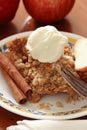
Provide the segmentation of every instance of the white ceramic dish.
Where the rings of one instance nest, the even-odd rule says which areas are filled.
[[[45,96],[39,101],[41,102],[35,103],[34,104],[29,102],[28,102],[22,105],[18,104],[15,100],[5,80],[1,72],[0,73],[0,106],[10,111],[19,115],[21,115],[25,117],[33,118],[38,119],[51,119],[55,120],[64,119],[71,119],[79,117],[86,115],[87,115],[87,100],[80,100],[75,102],[69,103],[66,102],[67,96],[68,95],[62,94],[58,94],[54,96]],[[5,51],[7,50],[6,45],[6,43],[14,39],[22,37],[29,36],[31,32],[26,32],[18,34],[17,34],[4,39],[0,41],[0,47],[1,45],[0,51],[4,52]],[[45,103],[46,104],[50,103],[51,105],[51,106],[50,110],[43,109],[39,109],[37,105],[41,103]],[[69,33],[63,32],[61,32],[65,35],[69,37],[74,38],[76,39],[81,37],[81,36]],[[57,107],[56,104],[57,100],[58,101],[62,102],[63,106],[64,107]]]

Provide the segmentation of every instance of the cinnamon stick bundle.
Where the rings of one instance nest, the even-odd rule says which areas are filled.
[[[1,53],[0,56],[0,67],[4,69],[2,70],[5,70],[13,80],[16,84],[22,91],[27,97],[31,92],[31,88],[30,87],[22,76],[18,71],[15,66],[11,63],[10,59],[3,53]]]
[[[22,91],[18,88],[14,82],[8,74],[7,72],[1,69],[2,72],[11,90],[16,101],[21,104],[25,103],[27,100],[27,98]]]

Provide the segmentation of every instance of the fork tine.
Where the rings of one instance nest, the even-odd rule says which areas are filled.
[[[61,73],[63,77],[66,81],[76,92],[85,97],[87,97],[87,82],[86,84],[83,80],[79,79],[76,77],[74,75],[70,70],[66,68],[62,68],[61,71]]]
[[[79,87],[83,90],[84,89],[85,90],[86,89],[87,91],[87,83],[86,83],[82,80],[77,78],[70,70],[66,68],[65,70],[63,67],[63,72],[66,73],[69,77],[70,78],[74,81],[77,81],[75,83],[79,85]],[[82,88],[82,86],[83,86],[83,87]],[[84,86],[85,86],[85,87],[84,88]]]

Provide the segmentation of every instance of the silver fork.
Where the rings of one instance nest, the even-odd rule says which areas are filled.
[[[87,97],[87,83],[82,80],[78,78],[67,68],[64,68],[64,66],[61,70],[62,77],[64,78],[69,85],[71,88],[72,86],[72,90],[73,89],[79,94],[84,97]]]

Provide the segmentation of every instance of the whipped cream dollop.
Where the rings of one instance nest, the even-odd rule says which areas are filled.
[[[33,58],[34,59],[35,59],[41,62],[46,63],[46,62],[49,63],[55,62],[60,59],[60,58],[63,54],[64,52],[64,48],[65,46],[68,42],[68,38],[62,34],[53,26],[48,25],[43,27],[38,28],[34,31],[31,34],[28,39],[26,47],[30,52],[30,53]]]

